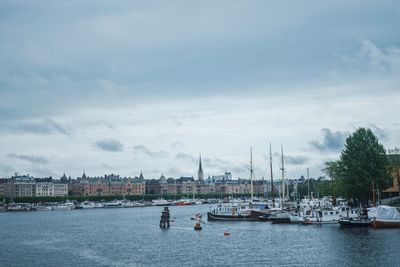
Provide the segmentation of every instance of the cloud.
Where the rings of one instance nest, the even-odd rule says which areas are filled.
[[[43,134],[62,134],[67,136],[71,136],[71,131],[63,125],[51,119],[43,119],[39,121],[24,121],[16,123],[9,122],[2,126],[2,131],[17,133]]]
[[[210,168],[215,168],[224,169],[230,166],[232,166],[232,163],[228,162],[229,161],[222,160],[216,157],[214,158],[205,158],[201,160],[204,162],[203,165]]]
[[[20,155],[13,153],[6,155],[10,158],[17,159],[30,162],[33,163],[44,164],[48,164],[48,158],[43,156],[32,155],[20,154]]]
[[[377,139],[388,140],[390,135],[390,131],[386,129],[381,128],[375,125],[375,124],[371,124],[369,125],[374,134],[379,138]]]
[[[345,141],[349,134],[348,132],[342,132],[338,131],[334,132],[327,128],[323,128],[321,131],[323,136],[321,141],[311,141],[310,144],[313,148],[321,152],[340,151],[344,145]]]
[[[308,157],[300,156],[284,156],[284,162],[288,164],[297,165],[302,165],[308,162],[309,160],[309,158]]]
[[[159,157],[161,158],[168,157],[169,153],[165,151],[161,151],[155,152],[146,147],[147,146],[141,145],[137,145],[133,147],[133,151],[139,153],[141,153],[151,157]]]
[[[104,163],[100,165],[102,166],[101,167],[105,169],[113,169],[113,167],[105,163]]]
[[[396,75],[400,74],[400,48],[397,46],[380,46],[371,40],[367,39],[364,39],[360,41],[357,49],[351,53],[339,56],[342,63],[340,67],[345,72],[350,72],[342,74],[356,74],[364,76],[367,73],[375,77],[378,75]]]
[[[105,139],[97,141],[94,145],[96,146],[96,147],[105,151],[115,152],[119,152],[123,150],[123,145],[120,141],[113,139]]]
[[[181,142],[177,141],[173,143],[172,142],[171,147],[174,149],[182,149],[184,146],[185,145]]]
[[[209,170],[220,171],[230,167],[234,165],[234,164],[224,160],[222,160],[216,157],[212,158],[204,157],[202,157],[202,161],[203,171],[207,172]],[[176,158],[179,159],[189,162],[195,165],[199,164],[199,158],[194,156],[190,154],[180,152],[176,154]]]
[[[175,157],[178,159],[183,160],[189,162],[193,164],[198,164],[198,161],[199,159],[190,154],[185,153],[181,152],[180,152],[178,153],[177,153]]]
[[[10,173],[14,173],[16,171],[13,167],[0,163],[0,173],[4,173],[3,174],[7,173],[9,175]]]

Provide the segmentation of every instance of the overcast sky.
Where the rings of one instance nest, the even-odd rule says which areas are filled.
[[[400,145],[400,3],[396,1],[106,1],[4,1],[0,3],[0,177],[9,177],[15,173],[59,177],[64,173],[73,177],[80,176],[84,169],[89,177],[115,173],[125,176],[137,176],[142,169],[145,178],[158,178],[163,172],[166,177],[197,176],[198,156],[202,155],[205,176],[231,171],[234,178],[248,178],[249,150],[253,147],[255,176],[269,178],[267,151],[271,141],[275,176],[279,177],[279,157],[282,144],[284,149],[287,177],[297,178],[309,168],[312,177],[320,175],[324,161],[338,158],[346,137],[358,127],[370,127],[387,149]]]

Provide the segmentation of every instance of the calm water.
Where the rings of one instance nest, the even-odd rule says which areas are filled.
[[[0,266],[176,266],[275,266],[279,265],[296,266],[400,266],[400,230],[396,229],[379,230],[369,229],[342,229],[337,225],[310,226],[296,225],[272,225],[267,222],[206,222],[203,226],[203,231],[193,231],[194,221],[190,221],[190,216],[198,212],[203,212],[203,218],[209,206],[171,207],[171,216],[177,218],[169,230],[161,230],[158,225],[162,207],[157,207],[122,209],[107,209],[5,213],[0,213]],[[232,236],[224,236],[223,232],[228,229]]]

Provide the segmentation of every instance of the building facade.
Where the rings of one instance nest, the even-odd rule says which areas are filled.
[[[145,194],[146,184],[142,174],[141,173],[141,177],[129,178],[123,178],[116,175],[112,174],[110,175],[106,175],[103,177],[93,177],[91,178],[84,175],[83,176],[71,181],[70,186],[70,190],[72,195],[83,196],[120,196],[141,195]]]

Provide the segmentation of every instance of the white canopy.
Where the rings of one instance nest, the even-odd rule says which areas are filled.
[[[380,205],[380,206],[373,208],[368,211],[368,217],[371,218],[376,217],[377,219],[386,220],[400,220],[400,214],[397,209],[397,208],[385,205]]]

